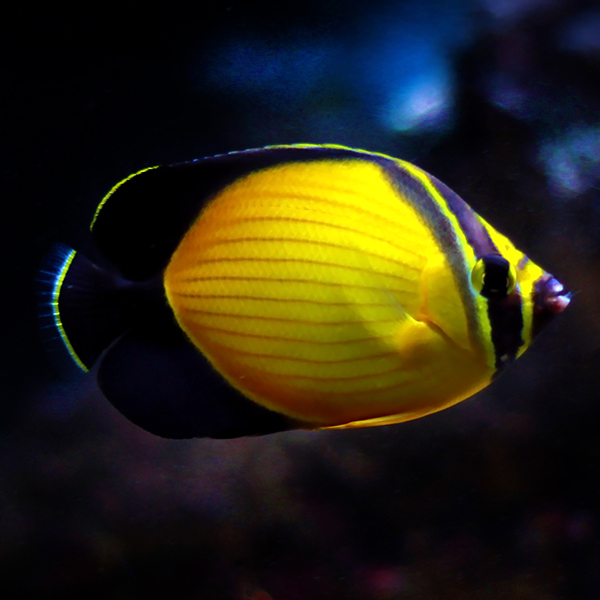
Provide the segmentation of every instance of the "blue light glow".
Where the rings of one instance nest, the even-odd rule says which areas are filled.
[[[566,25],[562,33],[560,40],[561,45],[567,49],[579,52],[587,52],[600,53],[600,10],[597,9],[584,12],[571,19]]]
[[[547,142],[541,146],[538,158],[542,164],[549,179],[549,185],[554,194],[565,199],[570,199],[592,188],[600,185],[600,126],[585,128],[578,128],[555,140]]]
[[[439,128],[445,124],[451,114],[452,92],[447,70],[430,69],[419,77],[415,77],[414,81],[403,89],[392,93],[387,104],[384,108],[383,115],[384,121],[389,128],[398,131],[423,131]]]
[[[428,2],[412,3],[395,8],[392,12],[365,25],[366,34],[363,43],[352,53],[353,77],[355,89],[366,109],[372,111],[385,129],[405,133],[416,134],[449,128],[453,114],[454,92],[453,59],[456,53],[470,41],[472,33],[471,14],[465,4],[449,0],[436,3]]]

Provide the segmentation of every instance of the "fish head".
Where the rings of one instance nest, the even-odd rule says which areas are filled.
[[[442,255],[430,260],[424,272],[421,311],[424,320],[441,331],[449,341],[471,354],[474,363],[485,363],[492,374],[498,372],[525,351],[542,328],[569,306],[571,295],[559,281],[514,246],[510,240],[480,219],[493,243],[493,252],[481,256],[465,253],[461,260],[453,260],[452,256]]]

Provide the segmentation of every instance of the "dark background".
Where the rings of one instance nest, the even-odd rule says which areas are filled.
[[[357,599],[597,599],[600,595],[600,405],[600,4],[582,0],[444,0],[272,3],[212,1],[195,4],[101,4],[69,9],[56,5],[2,9],[0,70],[1,232],[3,264],[0,388],[0,565],[4,597],[242,599],[253,593],[256,600]],[[62,241],[93,256],[87,229],[97,203],[118,180],[143,167],[269,144],[327,141],[384,152],[415,162],[448,184],[495,226],[576,293],[570,308],[503,377],[475,398],[425,419],[395,426],[346,432],[294,432],[253,439],[173,442],[155,438],[126,422],[98,393],[92,380],[60,381],[39,342],[34,284],[40,260],[52,242]]]

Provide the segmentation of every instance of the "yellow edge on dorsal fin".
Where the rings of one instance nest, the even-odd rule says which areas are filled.
[[[116,190],[126,182],[135,177],[147,171],[159,168],[159,165],[143,169],[132,174],[122,180],[112,187],[110,191],[106,194],[99,204],[94,214],[94,216],[90,225],[90,231],[92,231],[95,223],[101,210],[109,198],[113,195]]]

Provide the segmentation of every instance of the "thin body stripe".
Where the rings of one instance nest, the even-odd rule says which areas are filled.
[[[329,389],[325,392],[327,396],[338,397],[355,397],[373,396],[374,394],[381,395],[393,390],[400,388],[408,388],[410,385],[419,384],[420,378],[415,375],[414,377],[400,380],[400,381],[384,385],[378,385],[374,388],[370,386],[363,389],[357,389],[341,390]],[[274,378],[284,380],[296,380],[318,382],[335,382],[362,381],[388,374],[400,372],[404,369],[400,366],[399,368],[384,372],[351,378],[337,378],[321,379],[310,376],[274,373],[271,371],[256,369],[256,373],[261,374],[268,378]]]
[[[311,304],[336,307],[353,306],[354,302],[347,301],[341,302],[324,301],[307,298],[291,298],[279,297],[257,296],[238,294],[216,294],[202,293],[202,299],[220,299],[265,302],[275,302]],[[389,302],[361,302],[361,306],[369,306],[380,307],[393,305]],[[196,298],[198,294],[174,292],[173,295],[182,298]]]
[[[269,370],[270,376],[281,379],[292,380],[298,380],[318,382],[354,382],[367,380],[381,377],[387,375],[391,375],[405,370],[405,365],[401,364],[391,369],[380,371],[373,371],[358,375],[350,375],[342,377],[321,377],[313,375],[306,375],[298,373],[277,373]],[[377,386],[375,390],[383,389]],[[228,352],[233,350],[227,348]],[[331,393],[329,389],[326,393]],[[372,388],[369,392],[373,393]],[[350,393],[355,393],[354,390]]]
[[[281,373],[268,370],[269,377],[274,377],[280,379],[290,380],[311,381],[317,383],[332,383],[337,382],[342,383],[362,381],[373,379],[405,371],[405,365],[399,364],[393,368],[379,371],[373,371],[356,375],[349,375],[341,377],[322,377],[314,375],[306,375],[299,373]],[[220,349],[235,354],[257,358],[266,358],[275,359],[275,361],[285,362],[288,359],[279,356],[273,357],[266,355],[244,353],[228,347],[221,347]],[[356,360],[370,360],[378,357],[364,357]],[[261,369],[253,368],[257,372],[261,372]],[[297,362],[310,362],[297,360]],[[376,390],[381,389],[376,386]],[[326,363],[329,365],[334,363]],[[330,393],[329,389],[326,393]],[[354,391],[349,393],[355,393]]]
[[[336,321],[323,321],[300,319],[290,318],[274,317],[262,315],[254,315],[231,313],[227,313],[187,307],[180,308],[183,312],[233,318],[238,319],[252,319],[279,322],[298,323],[310,325],[329,326],[344,326],[356,324],[360,325],[365,323],[365,319],[359,316],[356,320]],[[376,320],[370,320],[367,322],[373,324],[378,323],[397,323],[398,319],[378,319]]]
[[[202,330],[210,332],[217,332],[236,337],[253,338],[274,341],[280,341],[301,344],[319,346],[349,345],[354,344],[361,344],[365,342],[382,340],[392,338],[396,336],[395,332],[385,335],[379,334],[348,339],[330,340],[327,341],[304,338],[268,335],[238,331],[220,327],[203,325],[198,325]]]
[[[238,219],[225,221],[226,225],[236,221],[240,223],[259,222],[289,222],[323,226],[323,227],[356,234],[363,237],[381,242],[403,252],[407,252],[416,256],[421,256],[405,246],[397,244],[388,239],[380,236],[372,235],[358,229],[325,222],[311,219],[304,219],[281,217],[247,217]],[[209,245],[206,246],[209,248],[218,245],[223,245],[239,243],[245,243],[253,241],[268,242],[287,242],[314,243],[320,245],[335,246],[335,244],[298,238],[270,237],[246,237],[242,238],[229,238],[225,240],[215,240]],[[340,248],[355,250],[359,250],[350,246],[345,246],[339,245]],[[376,256],[379,255],[371,253]]]
[[[280,193],[264,191],[258,199],[254,198],[249,194],[240,193],[239,195],[242,199],[245,195],[249,201],[252,201],[254,206],[259,207],[269,208],[273,206],[286,206],[286,202],[295,202],[299,200],[313,202],[318,205],[322,205],[350,210],[361,216],[368,216],[376,220],[384,222],[391,226],[398,226],[399,222],[391,220],[381,213],[370,211],[362,207],[355,204],[345,203],[328,199],[312,194],[303,194],[295,193],[293,197],[288,198]],[[381,209],[385,211],[389,211],[389,206],[375,201],[371,200],[370,205]],[[272,198],[280,201],[276,203],[261,203],[262,198]],[[348,195],[352,195],[361,200],[363,199],[360,194],[344,190]],[[328,188],[324,186],[320,191],[327,192],[328,190],[335,191],[339,191],[339,188]],[[420,236],[418,232],[413,231],[416,237]],[[328,214],[324,211],[318,211]]]
[[[355,284],[349,284],[338,282],[333,282],[310,279],[292,278],[281,278],[230,276],[201,276],[197,277],[187,277],[175,279],[178,283],[191,283],[205,281],[254,281],[280,283],[304,283],[319,286],[342,288],[347,289],[347,288],[358,289],[373,291],[380,291],[382,286],[375,286]],[[393,292],[402,292],[403,290],[391,288],[386,288]],[[386,273],[379,273],[382,275],[389,275]],[[189,294],[193,296],[198,294]]]
[[[214,345],[220,347],[222,350],[243,356],[255,358],[266,358],[274,361],[287,362],[298,362],[311,364],[328,365],[344,364],[348,363],[364,361],[369,361],[398,355],[395,350],[391,351],[381,352],[377,354],[368,354],[338,359],[323,360],[296,356],[267,353],[261,353],[246,351],[222,344],[213,342]],[[314,377],[302,376],[303,378],[326,381],[333,380],[337,381],[352,380],[355,376],[331,378]],[[386,371],[381,371],[374,376],[394,372],[398,369],[396,368]],[[276,376],[282,375],[289,376],[286,374],[275,373]],[[290,376],[297,377],[292,374]]]
[[[195,260],[194,266],[222,262],[256,262],[283,263],[290,262],[320,266],[336,267],[352,271],[370,273],[374,272],[380,275],[402,280],[407,279],[397,274],[378,271],[373,271],[373,269],[323,261],[312,260],[312,259],[291,258],[261,257],[220,257]],[[393,260],[386,257],[364,251],[360,254],[370,254],[372,257],[387,261],[393,264]],[[408,265],[403,265],[405,268],[419,272],[419,268]],[[337,247],[341,249],[349,249],[340,245],[329,244],[330,247]],[[179,278],[174,280],[181,282],[186,280]],[[303,240],[296,240],[301,243]]]

